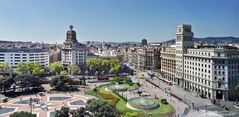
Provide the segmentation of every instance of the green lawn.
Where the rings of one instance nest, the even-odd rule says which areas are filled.
[[[157,99],[158,103],[159,101],[160,107],[161,108],[149,111],[141,111],[133,110],[129,108],[126,106],[126,102],[120,97],[116,94],[110,91],[106,91],[105,88],[107,86],[111,84],[106,84],[108,85],[105,85],[98,87],[98,91],[110,94],[114,96],[116,98],[120,99],[116,105],[115,107],[121,112],[123,113],[130,112],[137,112],[139,116],[140,115],[147,115],[152,114],[150,115],[156,117],[158,116],[167,114],[175,111],[173,107],[169,104],[166,105],[160,102],[162,101],[159,99]],[[92,90],[88,90],[86,93],[86,94],[91,95],[103,100],[104,100],[106,99],[103,98],[96,92]],[[131,86],[133,88],[138,88],[140,87],[136,84],[135,84]],[[112,100],[106,100],[110,102]],[[129,88],[130,88],[130,87],[128,84]]]

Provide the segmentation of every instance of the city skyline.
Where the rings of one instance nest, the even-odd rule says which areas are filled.
[[[153,0],[149,2],[144,0],[134,1],[115,1],[111,0],[99,1],[73,1],[69,2],[65,0],[59,1],[54,0],[52,1],[37,1],[25,0],[24,2],[20,1],[0,1],[0,12],[1,16],[0,23],[1,27],[0,32],[0,40],[17,41],[25,41],[53,43],[63,43],[66,37],[65,33],[70,24],[74,25],[74,29],[77,33],[77,38],[79,42],[88,41],[107,41],[116,42],[131,41],[131,40],[140,42],[144,37],[150,42],[159,42],[175,38],[175,26],[182,24],[192,24],[192,29],[195,33],[195,37],[205,37],[232,36],[239,37],[239,35],[236,29],[239,25],[236,21],[239,20],[238,12],[239,10],[238,6],[239,2],[235,0],[227,1],[225,0],[213,1],[194,2],[186,0],[181,2],[172,0],[168,1],[159,1]]]

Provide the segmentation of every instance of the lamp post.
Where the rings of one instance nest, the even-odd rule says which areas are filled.
[[[30,101],[29,103],[30,109],[31,114],[32,112],[32,98],[30,98],[29,101]]]

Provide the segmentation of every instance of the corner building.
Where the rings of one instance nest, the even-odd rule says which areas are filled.
[[[161,52],[162,54],[161,58],[162,64],[162,68],[161,70],[165,78],[172,81],[179,86],[187,90],[189,90],[208,98],[213,99],[234,100],[239,99],[239,92],[235,90],[235,87],[239,77],[239,51],[237,48],[229,46],[200,46],[194,47],[193,40],[193,32],[191,32],[191,25],[184,25],[177,26],[176,40],[175,51],[175,69],[171,66],[170,68],[169,64],[174,65],[170,63],[165,59],[174,60],[174,56],[172,54],[173,51],[167,51],[164,48]],[[171,58],[168,57],[170,54]]]
[[[66,39],[64,43],[63,42],[63,47],[61,51],[61,61],[64,66],[67,66],[71,64],[75,64],[84,67],[86,66],[86,61],[89,56],[88,57],[89,53],[88,48],[84,45],[78,42],[76,38],[76,33],[73,29],[73,27],[71,24],[70,28],[71,29],[67,31],[66,35]]]

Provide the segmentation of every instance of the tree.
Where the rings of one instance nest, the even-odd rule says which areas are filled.
[[[61,71],[60,73],[61,77],[66,78],[68,74],[67,71],[63,70],[65,71]]]
[[[239,81],[238,79],[235,87],[235,90],[239,91]]]
[[[0,73],[4,75],[7,75],[12,76],[12,68],[8,65],[10,64],[4,63],[0,63]]]
[[[118,74],[121,68],[121,66],[119,65],[115,65],[117,66],[113,66],[111,69],[111,73]]]
[[[44,75],[45,71],[44,68],[43,70],[39,64],[35,64],[32,70],[32,75],[37,76],[39,77]]]
[[[62,110],[57,110],[55,116],[56,117],[69,117],[69,113],[70,109],[69,107],[64,106],[60,109]]]
[[[1,73],[0,78],[0,88],[2,92],[2,89],[5,93],[6,89],[9,89],[13,83],[12,74],[12,68],[8,65],[10,64],[4,63],[0,63],[0,75]]]
[[[72,75],[76,75],[77,74],[81,71],[79,66],[75,65],[76,64],[72,64],[68,66],[68,73]]]
[[[50,83],[51,87],[52,87],[56,90],[63,91],[65,91],[72,90],[70,91],[74,90],[78,90],[78,88],[77,87],[73,87],[73,85],[80,84],[80,80],[74,79],[67,76],[67,71],[63,70],[65,71],[61,71],[60,76],[54,76],[51,81]]]
[[[103,60],[102,62],[102,66],[104,70],[105,71],[103,72],[108,74],[110,69],[110,61],[108,60]]]
[[[9,116],[12,117],[37,117],[37,115],[35,114],[33,114],[29,112],[25,112],[21,111],[22,112],[15,112]]]
[[[51,64],[49,68],[51,72],[55,73],[56,74],[60,74],[60,72],[64,70],[64,69],[63,65],[59,62],[55,62]]]
[[[6,89],[9,89],[11,86],[13,82],[13,81],[10,77],[6,76],[0,75],[0,88],[2,92],[2,89],[5,93]]]
[[[73,117],[85,117],[87,114],[89,116],[90,115],[89,111],[88,113],[84,107],[80,107],[80,109],[78,109],[75,111],[73,111],[72,116]]]
[[[103,101],[95,99],[91,99],[87,101],[86,110],[90,111],[91,112],[92,112],[94,117],[119,117],[120,115],[120,114],[114,107],[110,106],[108,102],[107,101]]]
[[[125,78],[121,77],[114,77],[111,81],[112,83],[116,83],[121,84],[125,81]]]
[[[100,73],[107,73],[111,72],[112,73],[117,73],[115,74],[119,73],[120,69],[121,69],[121,65],[118,59],[103,60],[98,58],[91,58],[87,59],[87,64],[93,75],[96,70],[98,74],[97,75]]]
[[[98,71],[98,73],[101,71],[102,67],[102,60],[101,59],[93,58],[88,58],[87,61],[87,65],[91,71],[93,75],[95,71]]]
[[[43,68],[41,68],[41,67],[38,63],[28,62],[22,62],[18,63],[16,70],[17,76],[16,75],[16,80],[17,84],[23,88],[28,87],[26,88],[39,86],[41,85],[40,82],[40,76],[41,76],[45,73]]]

